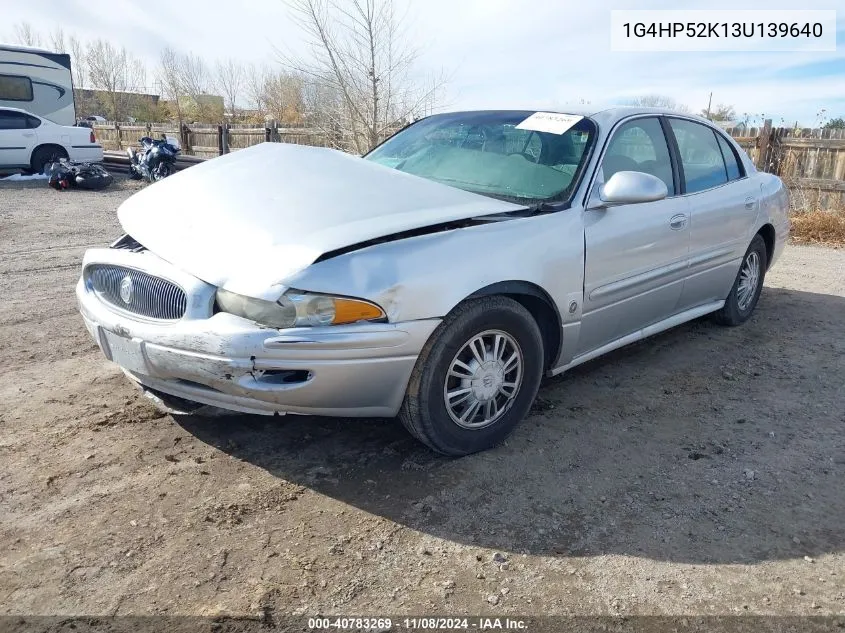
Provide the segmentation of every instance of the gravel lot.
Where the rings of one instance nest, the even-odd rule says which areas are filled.
[[[845,598],[845,251],[791,246],[769,276],[754,318],[742,328],[724,329],[702,319],[599,359],[546,383],[530,418],[497,450],[458,460],[440,459],[419,446],[394,421],[234,416],[214,419],[172,418],[155,410],[90,341],[76,312],[73,290],[85,246],[105,244],[120,234],[114,208],[140,185],[122,182],[106,193],[53,192],[45,183],[0,183],[0,461],[0,614],[461,614],[844,614]]]

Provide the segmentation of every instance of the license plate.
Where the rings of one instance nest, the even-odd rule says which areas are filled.
[[[148,373],[146,360],[140,342],[135,340],[119,336],[106,330],[102,330],[104,340],[108,349],[106,353],[111,361],[132,372],[144,374]]]

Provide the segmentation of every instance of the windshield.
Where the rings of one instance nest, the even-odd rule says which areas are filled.
[[[579,116],[517,111],[493,111],[445,114],[428,117],[399,132],[364,157],[379,164],[435,181],[484,195],[521,203],[535,203],[568,200],[576,186],[593,141],[595,126],[590,120]]]

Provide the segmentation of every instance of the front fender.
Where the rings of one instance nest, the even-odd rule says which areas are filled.
[[[580,319],[580,306],[576,314],[560,308],[570,294],[583,290],[584,246],[582,214],[578,208],[544,215],[488,222],[473,226],[382,243],[316,263],[284,280],[285,286],[309,291],[360,297],[380,305],[392,322],[443,317],[462,301],[480,289],[505,281],[523,281],[540,287],[554,302],[560,313],[572,319]]]

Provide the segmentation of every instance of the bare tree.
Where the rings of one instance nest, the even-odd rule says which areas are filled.
[[[247,90],[250,100],[261,113],[275,120],[290,123],[297,123],[301,121],[305,110],[304,104],[306,83],[302,76],[284,70],[274,71],[266,68],[257,68],[251,65],[246,72],[246,80]]]
[[[209,94],[212,83],[208,68],[203,59],[196,55],[188,54],[177,57],[179,83],[184,97],[188,99],[188,109],[193,118],[200,120],[218,120],[222,118],[223,112],[217,112],[214,103]]]
[[[394,8],[394,0],[347,0],[341,4],[338,0],[287,0],[295,20],[307,35],[310,52],[306,57],[282,54],[282,61],[290,69],[302,76],[318,90],[338,97],[327,107],[322,107],[317,118],[342,131],[357,152],[362,153],[377,144],[393,126],[415,116],[424,108],[430,108],[441,80],[422,82],[412,79],[412,71],[418,52],[407,44],[408,39]]]
[[[190,54],[180,54],[167,47],[160,55],[157,77],[161,92],[172,105],[180,125],[186,120],[220,121],[224,113],[224,104],[221,98],[209,94],[213,83],[208,67],[201,57]]]
[[[669,109],[684,113],[688,113],[691,111],[689,107],[676,101],[672,97],[656,94],[651,94],[634,98],[627,102],[628,105],[647,107],[653,107]]]
[[[717,104],[717,105],[709,109],[702,110],[700,115],[714,121],[730,121],[736,119],[736,114],[734,106],[726,104]]]
[[[38,47],[42,45],[42,39],[40,34],[34,29],[30,23],[24,21],[14,25],[13,30],[16,42],[23,45],[28,46]]]
[[[90,82],[93,88],[104,92],[109,116],[114,120],[121,120],[127,114],[127,110],[131,100],[128,92],[141,89],[145,82],[146,71],[142,62],[133,56],[124,48],[118,49],[109,42],[99,38],[88,47],[86,56],[87,66]]]
[[[73,80],[76,88],[81,89],[85,87],[86,83],[86,70],[87,66],[86,57],[86,52],[84,44],[79,40],[75,36],[71,35],[68,40],[72,60]]]
[[[157,72],[157,77],[162,95],[173,105],[180,129],[184,121],[184,114],[181,101],[184,95],[181,80],[179,56],[173,49],[165,48],[160,55],[159,66]]]
[[[226,107],[233,118],[237,116],[237,112],[238,102],[241,96],[241,92],[244,82],[244,67],[242,63],[232,58],[228,58],[224,60],[217,60],[215,66],[215,86],[223,95]]]
[[[210,81],[207,67],[202,58],[196,55],[187,54],[179,57],[179,73],[184,91],[191,96],[207,94]]]
[[[244,67],[245,77],[245,89],[247,98],[253,107],[260,111],[264,111],[263,98],[263,90],[264,78],[269,71],[263,67],[259,67],[252,63]]]
[[[53,51],[60,53],[66,53],[66,44],[64,30],[60,27],[58,27],[49,34],[50,40],[50,46]]]

